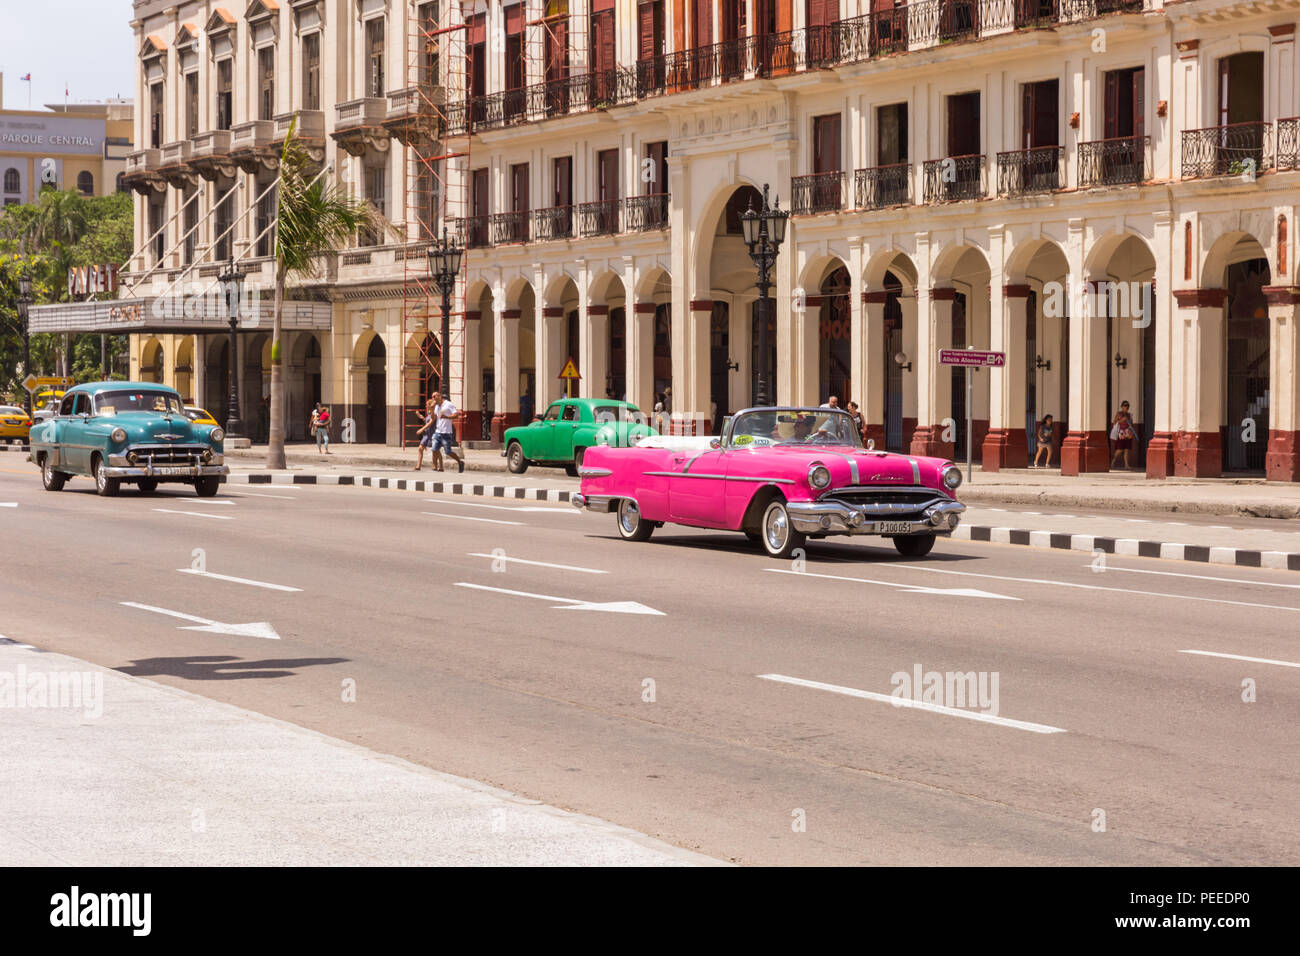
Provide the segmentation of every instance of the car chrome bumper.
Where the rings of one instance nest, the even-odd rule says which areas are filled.
[[[182,479],[204,477],[220,477],[229,475],[229,466],[213,464],[214,465],[190,466],[162,465],[150,467],[112,466],[104,468],[107,477],[128,479],[135,478]]]
[[[809,534],[881,534],[885,535],[908,534],[950,534],[957,526],[966,506],[953,500],[926,505],[919,516],[914,513],[904,516],[886,518],[869,514],[862,509],[843,502],[791,502],[786,505],[793,527],[798,531]],[[906,525],[906,530],[899,530],[899,525]]]
[[[589,495],[575,494],[570,499],[570,503],[577,508],[599,513],[608,513],[614,510],[614,503],[618,498],[607,495]]]

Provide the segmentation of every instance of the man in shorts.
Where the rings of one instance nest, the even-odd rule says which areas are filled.
[[[433,447],[434,467],[441,472],[443,464],[441,454],[443,450],[458,463],[458,472],[464,472],[465,462],[454,450],[454,442],[453,419],[457,412],[456,407],[448,400],[443,400],[441,392],[434,392],[432,397],[433,411],[436,418]]]

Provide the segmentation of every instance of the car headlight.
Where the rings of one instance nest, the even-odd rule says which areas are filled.
[[[225,433],[220,427],[216,427],[209,433],[209,437],[212,442],[218,443],[224,441]]]
[[[828,468],[824,464],[818,463],[814,463],[810,468],[808,474],[808,479],[811,486],[817,490],[822,490],[830,486],[831,480],[831,475]]]
[[[110,435],[110,440],[114,443],[124,443],[127,439],[127,434],[123,428],[118,427],[113,430]]]
[[[941,474],[943,485],[950,491],[954,491],[961,485],[963,478],[960,470],[955,464],[948,464],[943,469]]]

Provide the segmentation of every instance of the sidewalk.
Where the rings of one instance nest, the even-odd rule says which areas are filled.
[[[0,859],[10,866],[146,866],[493,865],[654,866],[721,865],[716,861],[598,819],[556,809],[474,781],[445,774],[224,703],[0,638],[0,674],[25,679],[17,699],[31,698],[28,707],[9,699],[0,708],[0,732],[7,744],[5,787],[0,797]],[[56,706],[56,674],[71,675],[92,692],[75,706]],[[41,703],[26,690],[37,675],[51,687],[49,702]]]

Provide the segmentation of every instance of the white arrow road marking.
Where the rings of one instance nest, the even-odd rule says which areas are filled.
[[[158,512],[176,514],[181,514],[221,520],[234,520],[232,515],[218,515],[199,512],[171,509],[154,508],[153,511]]]
[[[940,574],[947,574],[1043,585],[1054,587],[1114,592],[1132,595],[1152,596],[1164,598],[1279,610],[1294,612],[1300,612],[1300,607],[1279,606],[1164,592],[1150,592],[1125,588],[1085,584],[1060,580],[1022,578],[922,566],[911,564],[899,564],[894,567],[906,568]]]
[[[268,622],[256,622],[244,624],[226,624],[172,610],[131,602],[120,602],[125,606],[136,608],[195,622],[199,626],[181,626],[181,629],[214,633],[279,640],[280,636]]]
[[[1243,583],[1255,585],[1281,588],[1300,589],[1300,584],[1277,582],[1267,582],[1244,578],[1230,578],[1180,572],[1161,571],[1157,570],[1119,567],[1107,564],[1105,568],[1106,572],[1117,571],[1165,576],[1173,576],[1191,578],[1200,580],[1215,581],[1231,583]],[[1080,566],[1087,568],[1092,567],[1091,563]]]
[[[951,589],[933,588],[905,583],[807,572],[801,572],[787,569],[765,568],[766,571],[801,576],[879,585],[896,588],[908,593],[932,594],[959,597],[972,597],[1020,601],[1024,599],[971,588],[955,588]]]
[[[15,508],[18,506],[18,502],[0,502],[0,507],[4,507]]]
[[[848,687],[775,674],[755,675],[762,679],[838,693],[858,698],[887,703],[900,708],[910,708],[1004,726],[1042,734],[1066,733],[1065,729],[1048,725],[1010,719],[990,714],[956,708],[890,695],[871,692]]]
[[[232,501],[220,499],[201,499],[186,497],[180,495],[168,496],[174,503],[190,505],[191,504],[201,504],[206,507],[209,506],[232,506],[236,503]]]
[[[425,515],[434,516],[462,520],[509,525],[523,525],[523,522],[494,519],[480,518],[470,516],[428,512],[420,512]]]
[[[605,611],[615,613],[625,613],[664,616],[662,612],[633,601],[597,603],[562,597],[551,596],[500,588],[491,587],[463,582],[457,582],[456,586],[560,603],[554,609]]]
[[[303,589],[270,583],[230,576],[189,568],[175,569],[179,572],[229,582],[237,583],[286,592],[299,592]]]
[[[469,553],[470,556],[474,556],[529,565],[594,574],[605,574],[610,572],[604,570],[600,570],[562,564],[550,563],[513,557],[483,553]]]
[[[285,500],[296,500],[293,496],[285,495],[277,495],[261,493],[247,492],[238,493],[228,492],[226,493],[236,497],[254,496],[258,497],[284,499]]]
[[[446,505],[452,505],[518,512],[549,513],[556,514],[579,514],[578,510],[572,507],[558,506],[508,506],[458,501],[453,499],[424,499],[429,502]]]
[[[1291,662],[1279,660],[1245,656],[1225,653],[1200,650],[1180,650],[1179,653],[1205,656],[1229,659],[1255,663],[1271,664],[1281,666],[1300,668],[1300,662]]]

